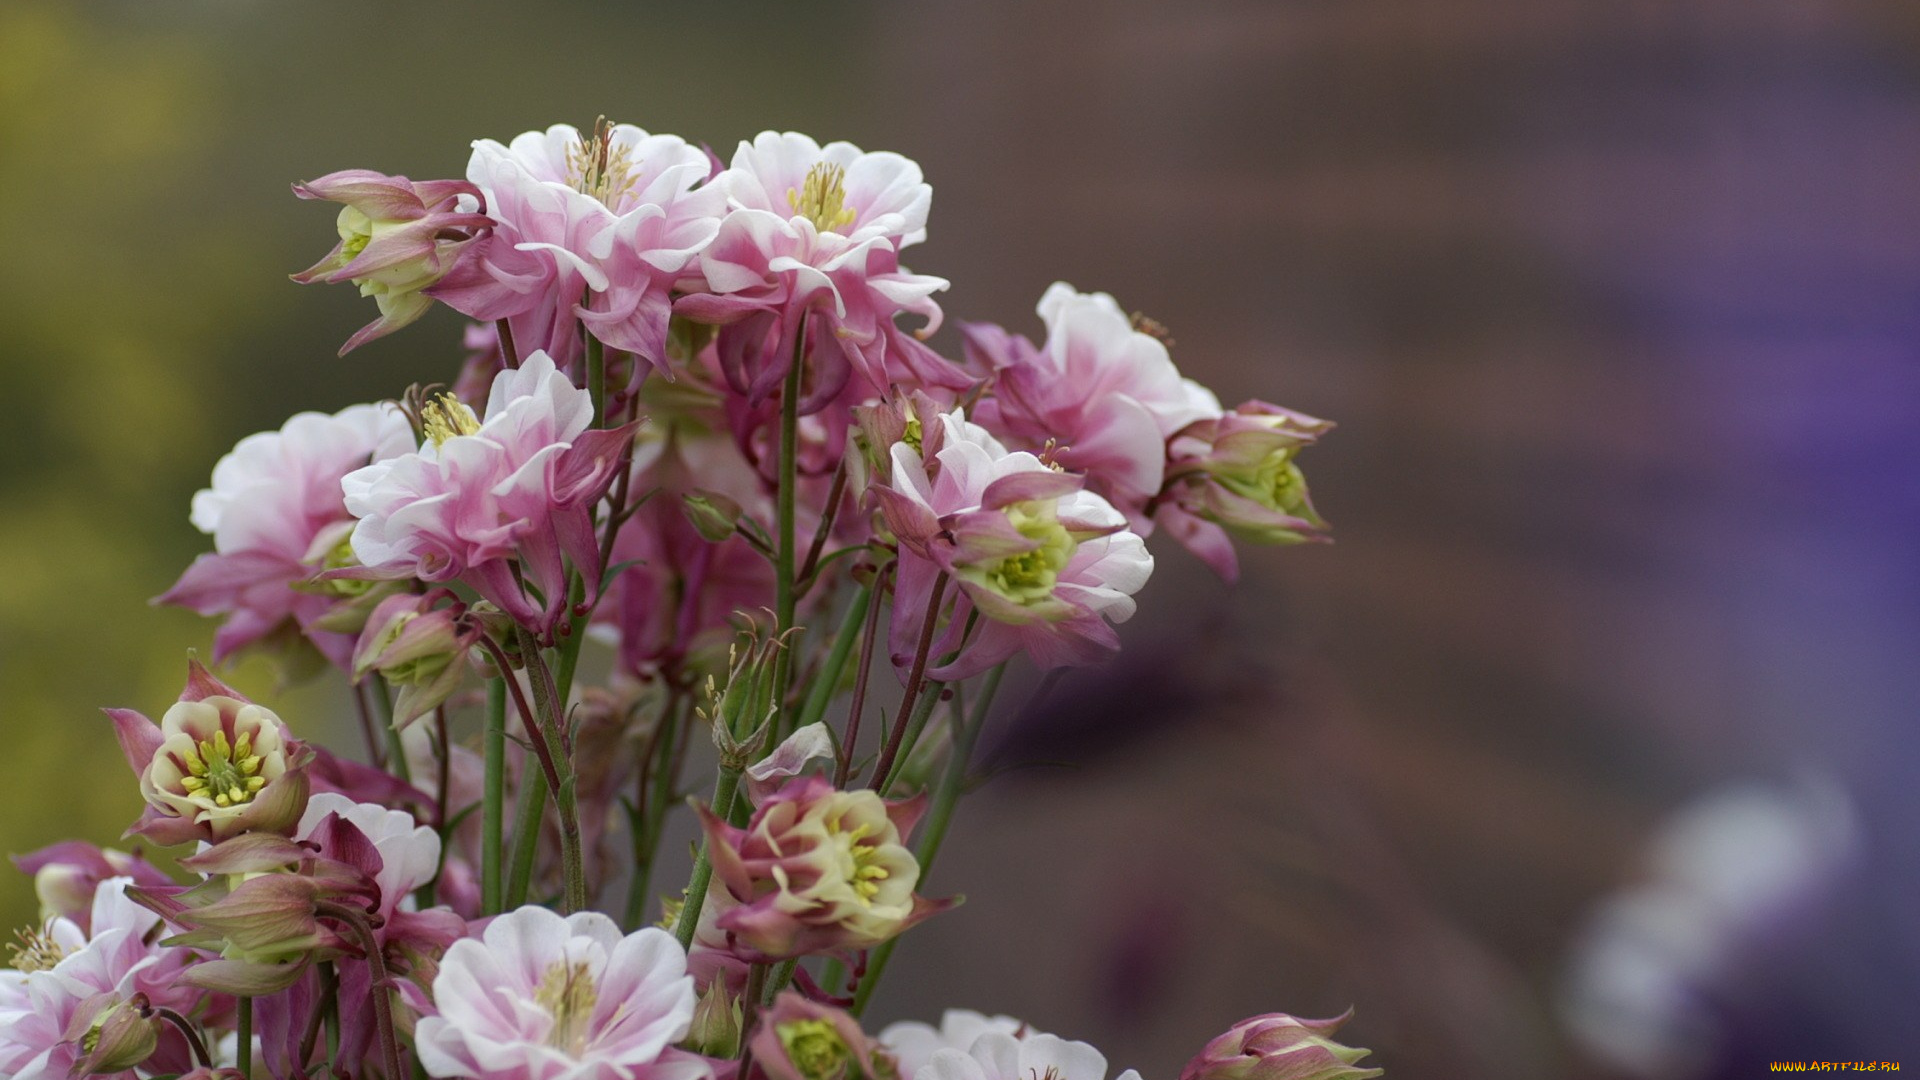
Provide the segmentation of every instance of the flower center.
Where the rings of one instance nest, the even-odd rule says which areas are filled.
[[[450,393],[442,393],[436,398],[426,403],[421,411],[422,426],[426,436],[437,448],[453,437],[477,434],[482,426],[473,410]]]
[[[16,971],[23,973],[49,970],[56,966],[67,955],[63,947],[42,931],[31,929],[20,929],[15,932],[17,943],[10,948],[10,966]]]
[[[800,1074],[808,1080],[832,1080],[844,1074],[849,1061],[849,1048],[830,1022],[820,1019],[804,1019],[790,1021],[776,1025],[775,1030],[782,1046]]]
[[[1007,516],[1019,534],[1038,543],[1032,550],[1002,558],[977,571],[977,581],[1002,596],[1021,604],[1030,604],[1050,597],[1060,574],[1078,546],[1070,532],[1055,518],[1051,504],[1020,503],[1006,509]]]
[[[590,1023],[597,1000],[597,988],[588,964],[584,962],[567,963],[561,960],[548,967],[536,991],[535,1002],[552,1016],[553,1023],[546,1041],[548,1045],[579,1058],[586,1046]]]
[[[870,907],[880,890],[880,883],[891,875],[884,866],[878,865],[877,855],[878,845],[872,842],[862,842],[872,830],[872,825],[862,824],[849,831],[842,831],[842,819],[834,818],[827,822],[827,833],[845,850],[848,884],[864,906]]]
[[[373,237],[373,223],[371,218],[361,210],[351,206],[345,206],[337,217],[337,228],[342,240],[342,261],[349,261],[358,256],[370,243]]]
[[[613,126],[602,116],[597,119],[588,138],[567,147],[568,182],[574,189],[592,197],[611,209],[631,190],[639,178],[633,171],[631,158],[624,153],[617,152],[612,144]]]
[[[855,210],[844,205],[846,194],[844,183],[845,173],[843,167],[822,162],[814,165],[807,174],[800,190],[788,189],[787,199],[795,215],[810,220],[820,232],[841,231],[853,223],[857,215]]]
[[[918,416],[909,416],[906,420],[902,441],[917,453],[923,453],[923,431],[921,422]]]
[[[196,750],[188,752],[186,762],[188,773],[181,782],[188,794],[209,799],[219,808],[249,803],[267,781],[259,774],[262,759],[253,753],[252,733],[242,733],[230,744],[225,731],[216,731],[211,740],[198,742]]]

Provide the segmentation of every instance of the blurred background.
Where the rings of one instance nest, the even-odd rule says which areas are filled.
[[[997,773],[960,817],[931,891],[965,890],[968,905],[913,934],[873,1018],[934,1017],[947,1003],[1016,1014],[1162,1080],[1230,1021],[1262,1011],[1358,1015],[1345,1032],[1398,1078],[1750,1077],[1778,1059],[1920,1061],[1920,782],[1920,200],[1920,7],[1898,0],[1325,0],[438,5],[10,0],[0,11],[0,401],[0,849],[19,853],[72,834],[112,842],[139,804],[98,705],[163,709],[211,624],[146,604],[207,544],[187,523],[188,500],[233,441],[302,409],[333,410],[457,371],[460,321],[447,310],[340,360],[333,350],[373,313],[350,289],[301,289],[285,280],[333,243],[332,210],[295,201],[287,183],[352,166],[428,178],[462,174],[469,140],[606,115],[729,149],[762,128],[792,128],[915,157],[938,195],[914,269],[950,277],[949,319],[989,319],[1038,337],[1032,304],[1053,279],[1110,292],[1171,328],[1176,361],[1231,402],[1257,395],[1341,423],[1303,462],[1337,545],[1244,553],[1245,580],[1229,588],[1169,543],[1114,671],[1066,680],[1004,728],[991,750]],[[338,692],[320,685],[272,698],[303,732],[345,723]],[[0,878],[0,924],[33,920],[31,882]],[[237,685],[270,696],[266,670],[240,666]]]

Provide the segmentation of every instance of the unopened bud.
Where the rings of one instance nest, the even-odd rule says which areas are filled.
[[[1383,1069],[1358,1067],[1356,1063],[1371,1052],[1334,1042],[1331,1035],[1351,1017],[1351,1011],[1327,1020],[1300,1019],[1283,1013],[1266,1014],[1243,1020],[1215,1039],[1183,1069],[1179,1080],[1362,1080],[1383,1075]]]
[[[743,1010],[741,1001],[727,992],[725,978],[714,978],[697,1003],[687,1037],[682,1044],[685,1048],[708,1057],[724,1060],[738,1057],[742,1035]]]

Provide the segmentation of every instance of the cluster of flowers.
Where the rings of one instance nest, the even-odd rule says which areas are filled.
[[[262,652],[291,674],[342,673],[366,734],[365,762],[314,745],[197,663],[158,724],[132,710],[107,710],[147,806],[128,834],[183,850],[177,877],[134,855],[70,841],[17,860],[33,877],[46,917],[0,974],[0,1078],[130,1075],[640,1080],[1105,1080],[1101,1054],[1008,1018],[950,1011],[939,1027],[899,1023],[871,1038],[858,1021],[902,932],[952,905],[921,895],[1006,664],[1083,665],[1108,657],[1153,566],[1145,538],[1162,529],[1229,578],[1237,571],[1232,538],[1278,544],[1324,538],[1294,458],[1330,425],[1259,401],[1229,409],[1174,367],[1163,333],[1107,297],[1055,284],[1039,302],[1044,342],[976,323],[957,362],[929,347],[946,281],[903,268],[900,254],[925,237],[931,190],[908,159],[771,131],[741,145],[729,165],[680,139],[604,123],[476,142],[464,182],[345,171],[294,187],[300,197],[340,202],[338,246],[296,280],[355,283],[381,313],[347,348],[410,324],[437,301],[472,318],[466,363],[449,389],[411,389],[398,401],[302,415],[238,443],[193,502],[191,518],[214,542],[162,599],[220,619],[213,659]],[[1245,1021],[1207,1045],[1181,1080],[1374,1077],[1325,1022],[1273,1014]],[[702,840],[687,886],[647,926],[663,823],[693,787]],[[900,698],[861,734],[881,645]],[[683,779],[690,744],[706,732],[718,759],[711,790]],[[606,645],[610,675],[593,687],[575,677],[588,638]],[[625,886],[618,917],[595,910]]]

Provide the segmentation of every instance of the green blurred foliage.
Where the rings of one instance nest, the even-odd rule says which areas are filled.
[[[8,414],[0,434],[0,714],[0,852],[20,853],[72,835],[111,844],[139,810],[139,797],[99,706],[132,706],[157,717],[178,694],[188,649],[206,650],[213,627],[190,613],[147,606],[209,542],[186,523],[188,502],[219,456],[245,433],[276,427],[291,413],[398,395],[409,382],[451,379],[459,360],[459,318],[440,310],[409,331],[338,359],[333,352],[374,310],[350,289],[300,289],[285,280],[333,243],[333,212],[291,198],[289,181],[359,166],[422,177],[461,175],[469,141],[563,121],[586,124],[598,113],[726,147],[765,126],[788,126],[878,143],[857,60],[825,65],[821,56],[859,57],[863,22],[848,4],[683,6],[477,3],[452,7],[354,2],[297,8],[217,2],[160,5],[17,0],[0,9],[0,227],[12,256],[0,262],[0,350]],[[359,745],[337,677],[281,694],[261,661],[225,673],[244,691],[276,707],[300,733],[352,751]],[[0,872],[0,933],[36,918],[30,881]]]

